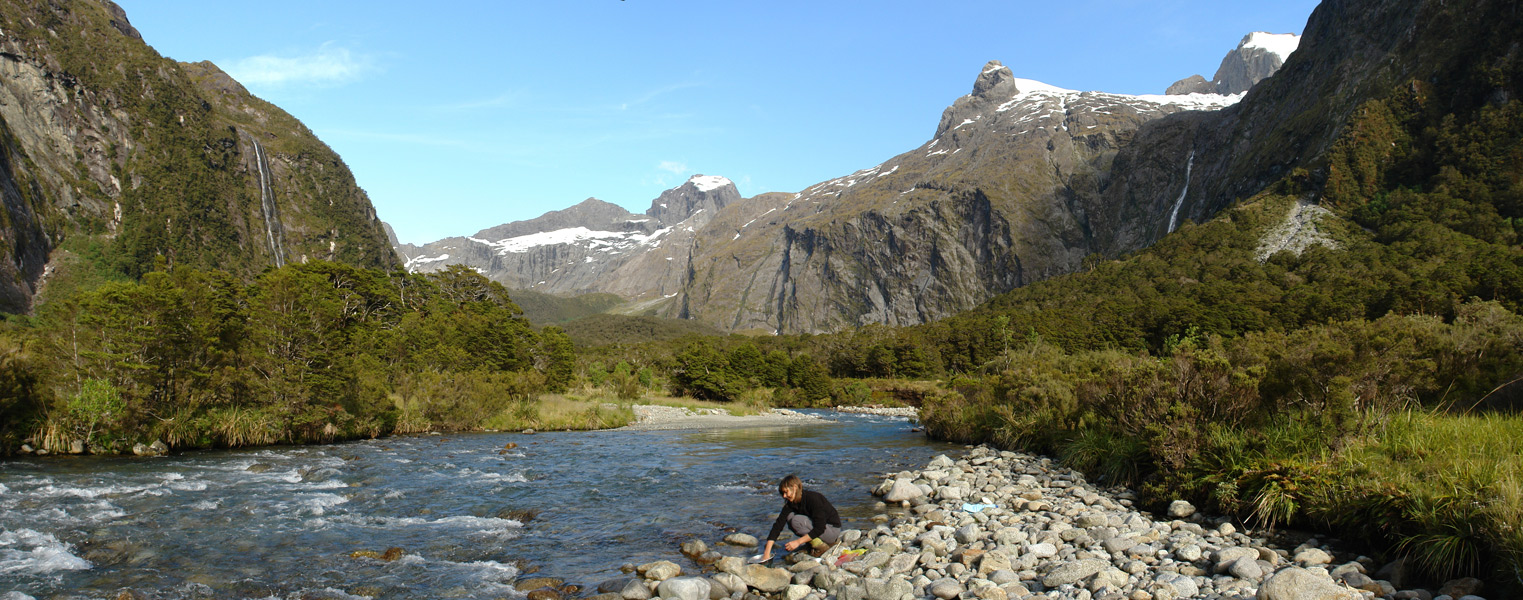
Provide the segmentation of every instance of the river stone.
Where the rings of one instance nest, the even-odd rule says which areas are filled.
[[[1158,574],[1155,579],[1156,584],[1160,584],[1167,587],[1175,598],[1192,598],[1199,594],[1199,588],[1193,578],[1176,573],[1163,572]]]
[[[1102,527],[1108,525],[1108,519],[1105,515],[1096,513],[1087,513],[1078,517],[1075,522],[1077,527],[1085,529],[1096,527]]]
[[[1252,581],[1257,581],[1263,577],[1264,573],[1257,560],[1257,556],[1251,557],[1244,556],[1238,559],[1228,566],[1226,573],[1237,578]]]
[[[1004,570],[1011,570],[1012,564],[1008,555],[1001,551],[987,552],[979,562],[977,573],[981,576],[986,577],[994,572]]]
[[[949,469],[955,466],[955,462],[945,455],[938,455],[929,462],[927,466],[928,469]]]
[[[540,588],[528,592],[526,595],[526,600],[562,600],[561,594],[556,590],[552,588]]]
[[[719,571],[726,573],[734,574],[738,575],[743,571],[746,565],[744,560],[740,558],[727,556],[718,560],[715,566]]]
[[[846,563],[843,568],[848,571],[855,574],[861,575],[873,568],[883,566],[889,562],[890,557],[887,553],[876,551],[871,551],[855,561]]]
[[[149,445],[149,450],[155,455],[164,455],[169,452],[169,448],[165,443],[160,440],[156,440]]]
[[[723,538],[723,543],[736,546],[749,548],[758,546],[759,542],[757,538],[751,535],[743,533],[732,533]]]
[[[1200,560],[1203,555],[1203,551],[1198,545],[1192,544],[1188,544],[1179,547],[1174,551],[1175,557],[1179,560],[1187,562],[1194,562]]]
[[[1332,560],[1331,556],[1326,552],[1317,548],[1308,548],[1295,553],[1293,560],[1303,565],[1312,566],[1329,564]]]
[[[965,591],[963,587],[956,579],[946,578],[934,582],[929,585],[927,589],[928,593],[942,600],[950,600],[957,597]]]
[[[626,585],[635,579],[627,577],[619,577],[612,579],[606,580],[598,584],[596,587],[597,592],[602,593],[616,593],[621,592]]]
[[[1356,572],[1352,572],[1344,575],[1341,579],[1342,583],[1352,588],[1370,591],[1378,596],[1382,594],[1382,586],[1367,575]]]
[[[1048,573],[1042,580],[1043,585],[1050,588],[1066,584],[1071,584],[1096,574],[1110,566],[1110,562],[1100,559],[1086,559],[1062,564],[1057,568]]]
[[[1091,591],[1097,591],[1102,588],[1107,586],[1120,589],[1126,586],[1130,580],[1130,576],[1126,573],[1114,567],[1109,567],[1094,576],[1090,587]]]
[[[682,543],[680,547],[680,552],[684,555],[690,558],[702,555],[708,551],[707,545],[701,540],[693,539]]]
[[[747,565],[737,574],[748,586],[767,593],[775,593],[783,591],[792,581],[792,573],[782,568],[773,568],[758,564]]]
[[[986,585],[973,591],[973,595],[981,600],[1009,600],[1008,594],[1002,589],[998,587],[990,585]]]
[[[648,600],[651,596],[651,591],[641,579],[631,579],[620,591],[620,596],[626,600]]]
[[[782,595],[783,600],[802,600],[808,596],[813,589],[806,585],[799,585],[795,584],[787,586]]]
[[[898,577],[883,579],[864,579],[865,600],[899,600],[913,593],[913,586],[907,581]]]
[[[1297,567],[1290,567],[1281,570],[1264,581],[1257,594],[1257,600],[1359,600],[1363,597],[1356,591],[1339,586],[1328,576],[1316,574],[1309,570]]]
[[[1250,548],[1234,547],[1229,547],[1217,551],[1214,557],[1215,561],[1214,572],[1218,574],[1226,573],[1230,567],[1240,559],[1244,558],[1257,559],[1260,554],[1255,550]]]
[[[1183,500],[1175,500],[1168,506],[1168,514],[1171,518],[1180,519],[1187,518],[1195,514],[1196,508],[1190,502]]]
[[[997,585],[1003,585],[1020,581],[1020,577],[1014,570],[998,570],[989,574],[987,578],[993,583]]]
[[[551,577],[535,577],[518,580],[514,584],[514,588],[518,591],[526,591],[548,587],[553,588],[561,585],[564,581],[560,579]]]
[[[982,531],[976,524],[969,524],[957,529],[954,534],[954,538],[961,544],[969,544],[978,540]]]
[[[1026,546],[1025,552],[1037,558],[1050,558],[1056,556],[1057,552],[1057,548],[1054,544],[1045,542]]]
[[[885,502],[901,502],[911,500],[925,495],[919,486],[914,485],[911,481],[903,479],[894,480],[893,486],[884,497]]]
[[[890,574],[909,572],[920,561],[920,555],[912,554],[895,554],[889,561],[886,572]]]
[[[963,488],[955,486],[943,486],[936,489],[936,497],[941,500],[961,500],[966,496]]]
[[[647,579],[655,581],[661,581],[675,577],[681,574],[681,570],[680,566],[670,561],[661,560],[648,563],[637,567],[638,572]]]
[[[705,579],[697,577],[673,577],[662,581],[656,590],[662,598],[669,600],[709,600],[710,588],[710,583]]]

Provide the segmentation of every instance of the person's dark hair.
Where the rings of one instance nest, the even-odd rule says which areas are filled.
[[[778,490],[781,495],[790,489],[802,490],[802,482],[796,475],[790,474],[783,478],[778,485]]]

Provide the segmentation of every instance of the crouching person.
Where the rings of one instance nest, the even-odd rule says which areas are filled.
[[[810,544],[810,554],[816,557],[822,556],[838,541],[842,531],[840,518],[834,506],[819,492],[804,490],[800,479],[795,475],[788,475],[779,484],[779,491],[785,502],[769,534],[762,557],[763,561],[770,560],[775,542],[785,525],[799,537],[785,544],[785,549],[791,552],[806,544]]]

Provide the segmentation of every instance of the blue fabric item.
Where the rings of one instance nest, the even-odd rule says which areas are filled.
[[[988,508],[994,508],[995,504],[975,504],[965,503],[960,507],[964,511],[972,513],[976,513]]]

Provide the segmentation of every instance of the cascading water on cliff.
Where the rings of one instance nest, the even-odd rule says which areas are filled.
[[[270,172],[265,152],[258,140],[253,140],[256,162],[258,169],[263,218],[266,226],[267,240],[270,249],[275,258],[276,268],[284,266],[283,235],[283,228],[278,228],[278,212],[275,205],[275,200],[270,178]]]
[[[1195,152],[1192,150],[1187,161],[1187,167],[1184,187],[1175,203],[1170,215],[1170,219],[1168,224],[1167,233],[1171,233],[1176,229],[1177,223],[1177,215],[1186,197],[1189,187],[1190,175],[1193,168],[1193,160]]]

